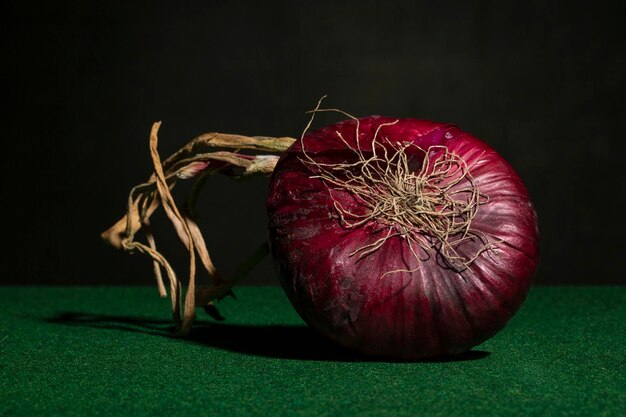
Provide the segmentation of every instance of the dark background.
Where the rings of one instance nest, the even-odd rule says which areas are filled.
[[[163,6],[115,1],[74,3],[11,1],[2,3],[2,95],[9,108],[3,112],[4,177],[3,194],[5,242],[2,284],[152,284],[150,261],[141,255],[129,256],[103,245],[98,234],[121,216],[129,188],[149,175],[148,132],[153,121],[162,120],[160,152],[167,155],[201,132],[215,131],[256,135],[298,135],[307,123],[306,111],[325,93],[328,104],[359,116],[378,114],[452,122],[483,139],[512,163],[527,184],[539,212],[542,258],[535,282],[546,284],[579,283],[598,284],[623,283],[623,200],[625,188],[621,117],[624,113],[624,7],[618,2],[477,1],[473,2],[299,2],[206,2]],[[218,177],[211,179],[200,202],[201,222],[218,268],[228,274],[244,256],[265,239],[266,222],[264,203],[268,180],[258,179],[237,183]],[[186,265],[181,247],[161,215],[156,217],[161,246],[183,274]],[[278,283],[270,261],[266,261],[250,276],[248,283]]]

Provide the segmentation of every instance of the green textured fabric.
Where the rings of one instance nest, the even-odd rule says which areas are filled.
[[[0,303],[3,313],[0,323],[0,416],[231,416],[505,416],[526,415],[549,416],[622,416],[626,410],[625,346],[626,342],[626,287],[535,287],[521,311],[501,333],[458,360],[416,363],[372,362],[357,358],[331,346],[306,327],[294,312],[279,287],[244,287],[237,290],[238,300],[228,299],[219,304],[226,321],[217,323],[199,311],[199,321],[190,340],[170,338],[169,301],[158,298],[153,288],[119,288],[0,287]]]

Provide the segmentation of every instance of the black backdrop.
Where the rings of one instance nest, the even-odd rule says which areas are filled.
[[[310,109],[321,95],[328,94],[327,104],[360,116],[379,114],[452,122],[484,139],[512,163],[529,187],[540,217],[542,260],[536,279],[537,283],[623,283],[622,267],[624,256],[622,201],[625,194],[621,117],[624,113],[623,6],[604,2],[483,1],[469,2],[382,2],[360,1],[328,2],[207,2],[163,6],[116,1],[75,3],[12,1],[2,3],[2,94],[9,109],[3,112],[4,178],[3,195],[5,243],[2,284],[86,284],[153,283],[147,258],[125,255],[102,244],[98,234],[121,215],[129,187],[145,179],[150,170],[147,142],[151,122],[162,119],[160,153],[168,154],[201,132],[216,131],[258,135],[298,135],[307,122],[303,111]],[[266,221],[264,207],[267,179],[236,183],[223,178],[212,178],[200,203],[201,221],[218,266],[226,273],[265,238]],[[185,268],[181,247],[159,215],[162,246],[183,272]],[[252,283],[277,283],[270,261],[264,261],[248,280]]]

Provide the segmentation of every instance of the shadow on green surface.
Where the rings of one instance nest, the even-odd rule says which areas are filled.
[[[360,355],[332,343],[307,326],[279,325],[244,325],[197,321],[189,337],[185,339],[177,338],[172,335],[172,327],[170,321],[139,317],[88,314],[90,313],[66,312],[45,320],[45,322],[74,326],[133,332],[169,338],[186,343],[196,343],[219,349],[243,354],[283,359],[323,361],[360,362],[389,362],[389,360]],[[462,354],[428,361],[426,362],[450,362],[479,360],[489,356],[491,352],[472,350]]]

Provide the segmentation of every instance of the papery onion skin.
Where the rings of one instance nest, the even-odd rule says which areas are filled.
[[[488,201],[480,206],[470,226],[496,242],[495,248],[484,252],[462,272],[444,267],[436,255],[424,260],[416,259],[404,239],[397,237],[387,240],[382,247],[361,259],[349,254],[378,238],[371,233],[381,228],[374,220],[352,230],[341,226],[326,183],[312,176],[311,167],[304,163],[302,148],[317,162],[332,163],[349,161],[354,155],[338,137],[339,131],[350,146],[355,146],[356,121],[350,120],[309,133],[285,152],[274,169],[267,203],[271,252],[280,271],[281,283],[295,309],[308,324],[341,345],[367,354],[407,360],[424,359],[461,353],[485,341],[504,327],[526,298],[539,258],[537,217],[526,188],[512,167],[485,143],[454,126],[427,121],[370,116],[359,120],[359,145],[364,152],[371,151],[371,140],[380,125],[397,121],[395,125],[382,127],[377,137],[402,142],[411,142],[424,149],[434,145],[444,145],[466,162],[480,192],[489,197]],[[349,192],[332,192],[335,199],[356,211],[363,210]],[[415,272],[397,272],[381,277],[385,272],[419,267]],[[462,250],[472,251],[472,243]]]

